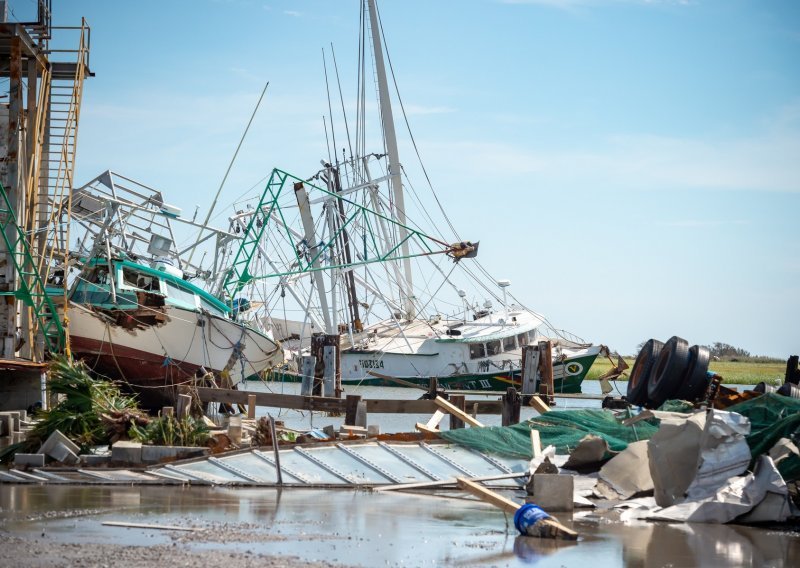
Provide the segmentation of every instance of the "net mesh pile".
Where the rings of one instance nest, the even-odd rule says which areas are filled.
[[[553,411],[509,427],[494,427],[472,428],[442,431],[439,435],[445,439],[483,452],[528,459],[532,457],[530,430],[535,429],[539,431],[542,448],[553,444],[558,454],[568,454],[585,435],[592,434],[604,438],[612,451],[620,451],[626,448],[629,443],[650,438],[658,429],[657,420],[643,420],[631,426],[623,426],[611,410],[583,409],[581,410]]]
[[[602,437],[608,442],[610,450],[621,451],[630,443],[648,439],[658,430],[659,421],[655,419],[642,420],[630,426],[624,426],[612,411],[598,409],[584,409],[564,411],[552,411],[513,426],[458,429],[440,432],[440,436],[445,439],[483,452],[528,459],[532,457],[530,429],[539,430],[542,446],[554,445],[558,454],[569,454],[584,436],[591,434]],[[753,458],[766,453],[782,438],[788,438],[800,447],[800,400],[771,393],[732,406],[726,410],[745,415],[751,421],[751,432],[747,439]],[[781,460],[776,466],[786,481],[800,480],[800,456],[794,455]],[[680,401],[668,401],[660,409],[676,412],[691,412],[691,405]]]
[[[800,400],[772,393],[768,393],[759,397],[734,405],[726,410],[741,414],[747,417],[751,423],[751,434],[746,438],[752,454],[754,458],[762,454],[768,453],[778,440],[785,438],[792,440],[797,446],[800,441]],[[782,460],[777,464],[777,468],[786,481],[792,481],[800,478],[800,457],[793,455]]]

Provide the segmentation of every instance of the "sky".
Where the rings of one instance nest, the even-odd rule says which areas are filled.
[[[723,341],[757,354],[785,358],[800,351],[800,3],[795,0],[379,0],[388,51],[416,145],[433,187],[462,239],[481,240],[480,261],[497,278],[511,279],[513,295],[561,328],[627,354],[645,339],[678,335],[697,345]],[[314,172],[327,154],[322,116],[328,111],[321,51],[334,49],[347,108],[354,101],[359,17],[358,0],[194,0],[111,2],[96,0],[54,1],[54,26],[77,25],[83,16],[91,27],[91,71],[96,75],[85,82],[75,180],[81,185],[108,168],[159,189],[189,216],[198,205],[204,218],[265,84],[270,85],[222,191],[225,214],[244,191],[261,185],[273,166],[301,174]],[[401,160],[421,195],[428,189],[404,126],[398,126]]]

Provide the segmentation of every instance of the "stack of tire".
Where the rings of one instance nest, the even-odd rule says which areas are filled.
[[[666,343],[653,339],[648,340],[641,349],[631,370],[626,397],[631,404],[651,408],[659,408],[666,400],[677,399],[694,402],[704,395],[710,380],[708,375],[709,351],[706,347],[695,345],[689,348],[688,341],[674,335]]]

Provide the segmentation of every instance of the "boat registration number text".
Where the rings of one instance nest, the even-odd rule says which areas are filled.
[[[359,360],[360,365],[364,369],[383,369],[384,365],[383,361],[379,360]]]

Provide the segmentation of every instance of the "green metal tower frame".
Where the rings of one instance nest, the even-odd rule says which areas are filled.
[[[224,279],[222,287],[229,303],[251,281],[313,272],[317,271],[351,267],[442,253],[449,254],[452,246],[415,229],[401,224],[396,220],[381,214],[284,171],[274,168],[253,214],[250,218],[239,248]],[[287,180],[298,182],[319,191],[333,199],[342,201],[352,207],[352,213],[343,220],[336,233],[326,242],[319,243],[316,254],[306,261],[295,249],[296,270],[259,275],[252,274],[249,267],[258,250],[258,244],[269,227],[273,215],[277,215],[286,228],[284,216],[278,201],[286,185]],[[370,258],[348,264],[330,265],[314,268],[314,263],[333,247],[338,236],[358,219],[362,220],[369,233],[373,253],[379,249],[373,229],[375,223],[380,219],[393,226],[403,226],[406,230],[407,236],[387,251]],[[424,252],[404,256],[397,254],[404,243],[415,239],[421,246]]]
[[[35,261],[30,251],[30,246],[24,232],[19,225],[4,186],[0,182],[0,193],[2,197],[0,204],[0,234],[18,274],[21,286],[18,290],[12,291],[0,292],[4,296],[12,295],[18,300],[31,307],[42,331],[48,348],[52,352],[57,352],[63,350],[65,343],[65,332],[54,304],[47,294],[45,285],[37,269]],[[10,241],[7,231],[8,226],[12,226],[16,236],[14,242]]]

